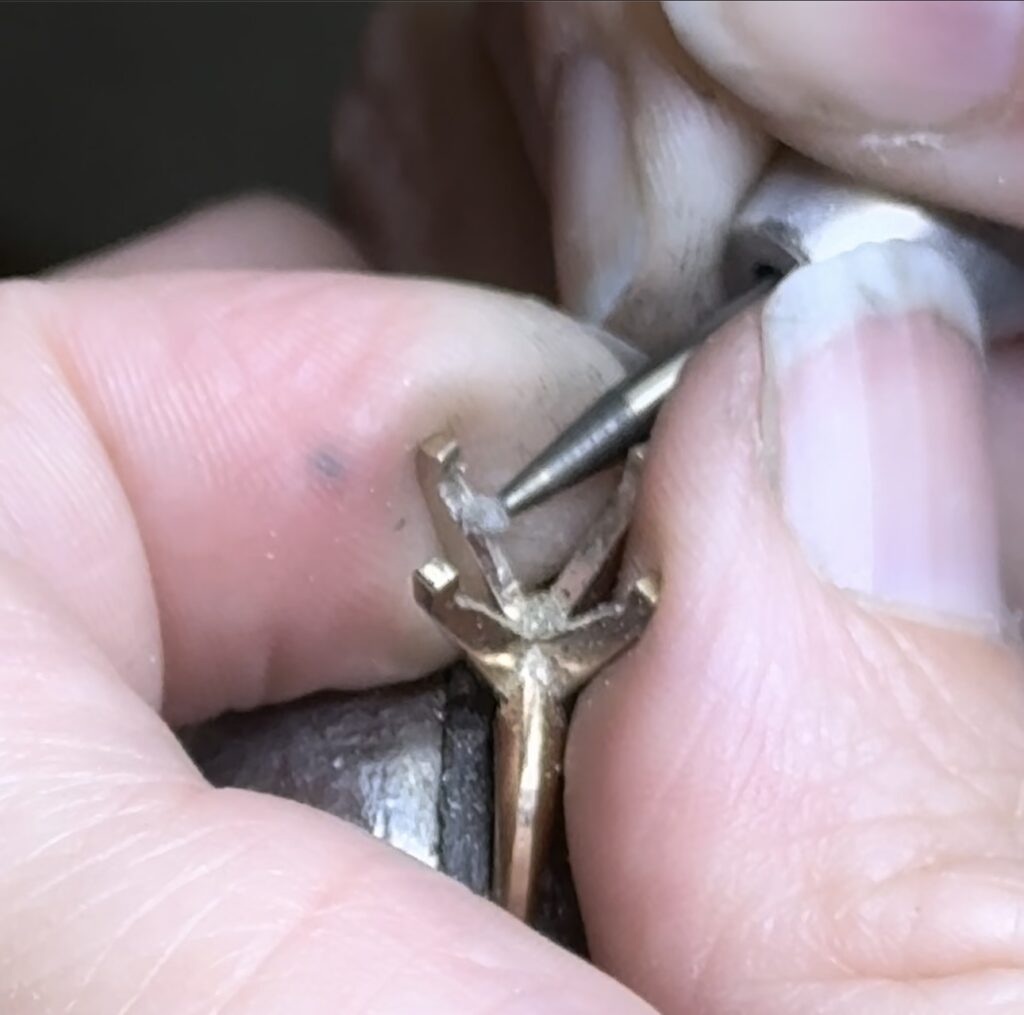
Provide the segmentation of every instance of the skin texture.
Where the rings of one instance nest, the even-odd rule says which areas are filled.
[[[649,352],[665,350],[718,295],[717,261],[727,223],[771,151],[772,141],[684,55],[657,4],[569,3],[385,6],[368,30],[367,47],[376,57],[340,104],[333,131],[339,184],[359,195],[358,209],[342,219],[382,268],[403,271],[437,270],[500,285],[521,286],[522,272],[494,258],[494,246],[547,265],[553,257],[559,300],[579,318],[606,326]],[[502,157],[509,138],[490,140],[484,159],[478,150],[484,137],[475,124],[489,121],[488,140],[511,115],[519,129],[515,158]],[[454,51],[422,45],[424,35],[457,39],[461,59],[434,66],[429,55]],[[452,87],[481,64],[504,84],[504,95],[491,87]],[[440,121],[436,142],[429,144],[420,125],[396,125],[395,103],[407,114],[419,112],[417,123]],[[539,226],[533,214],[507,215],[507,209],[530,207],[540,193],[549,216]],[[413,182],[395,178],[394,166],[417,165]],[[420,197],[432,211],[425,226]],[[470,168],[471,181],[453,188]],[[452,152],[463,155],[453,168]]]
[[[335,1010],[420,1011],[647,1010],[640,1001],[456,885],[339,822],[287,802],[207,788],[160,717],[191,719],[328,686],[435,666],[447,650],[407,596],[410,570],[436,551],[411,471],[410,447],[422,434],[447,422],[476,439],[508,418],[514,400],[531,400],[535,441],[622,370],[602,344],[545,308],[518,299],[439,285],[336,275],[237,272],[7,284],[2,288],[0,342],[10,383],[4,395],[3,456],[13,480],[5,493],[0,601],[4,837],[0,886],[5,901],[0,988],[6,1010],[110,1012]],[[184,266],[191,252],[177,228],[146,241],[145,254]],[[531,349],[531,331],[547,336],[561,334],[542,360]],[[382,410],[367,418],[361,393],[369,387]],[[423,350],[412,386],[394,363],[409,364]],[[238,238],[236,261],[244,265],[250,222]],[[567,357],[565,374],[551,373],[551,356]],[[498,377],[503,396],[479,399]]]
[[[716,77],[761,114],[770,132],[817,158],[890,187],[1016,224],[1024,222],[1024,184],[1017,170],[1024,141],[1019,113],[1021,52],[1024,11],[1018,2],[875,0],[832,3],[808,10],[799,2],[670,2],[661,4],[682,45]]]
[[[654,442],[634,553],[663,567],[665,594],[654,623],[636,653],[591,689],[576,716],[568,764],[569,839],[590,939],[599,961],[639,989],[661,1010],[689,1012],[1014,1012],[1024,999],[1023,955],[1016,922],[1024,897],[1018,807],[1024,748],[1024,669],[1019,651],[958,622],[942,622],[839,592],[814,572],[780,514],[758,413],[764,373],[755,325],[749,322],[715,339],[689,374]],[[946,350],[945,362],[928,376],[931,398],[960,389],[966,372],[955,350]],[[916,380],[899,369],[899,351],[866,325],[858,339],[884,360],[907,391]],[[927,328],[917,326],[917,342],[929,343]],[[932,341],[929,355],[943,357],[943,347]]]
[[[408,599],[408,573],[435,549],[411,471],[410,448],[431,430],[450,424],[494,484],[623,370],[620,349],[539,303],[464,286],[301,269],[350,263],[405,195],[368,189],[352,244],[281,206],[215,211],[51,280],[0,286],[0,449],[7,479],[0,497],[0,816],[0,997],[11,1012],[541,1011],[667,1011],[688,1015],[1015,1012],[1024,1004],[1024,863],[1019,816],[1024,750],[1024,674],[1013,612],[1024,584],[1019,439],[1024,376],[1017,347],[983,359],[934,307],[889,300],[884,321],[864,313],[869,279],[847,271],[843,303],[859,310],[825,335],[806,317],[773,329],[758,309],[708,343],[693,360],[654,437],[627,568],[654,567],[663,575],[663,604],[639,647],[585,693],[572,728],[566,767],[569,845],[595,960],[625,986],[575,961],[452,884],[335,821],[290,803],[206,787],[165,725],[331,686],[404,677],[435,667],[448,650]],[[659,109],[630,97],[643,80],[696,96],[714,71],[732,88],[740,54],[712,48],[698,22],[716,11],[567,4],[523,7],[518,43],[499,61],[529,160],[555,210],[553,165],[564,189],[590,160],[552,151],[549,55],[584,40],[614,72],[585,71],[608,103],[633,115]],[[952,611],[904,569],[840,572],[793,506],[818,473],[800,472],[803,375],[831,384],[876,377],[889,397],[845,387],[833,410],[870,421],[869,483],[906,483],[897,514],[875,497],[856,536],[886,547],[906,515],[951,527],[963,521],[935,504],[989,504],[1000,525],[975,530],[967,561],[957,539],[925,540],[920,576],[974,577],[977,561],[1002,554],[1004,603],[998,631],[977,621],[992,603],[965,578]],[[578,311],[629,334],[675,314],[674,240],[645,246],[624,291],[614,228],[570,238],[572,214],[554,213],[544,242],[560,273],[597,296]],[[635,128],[612,165],[640,165],[642,232],[665,239],[654,224],[677,227],[690,125],[677,95],[658,129]],[[591,488],[534,519],[519,552],[526,565],[557,553],[601,493]],[[942,179],[951,203],[993,202],[1009,221],[1019,212],[938,152],[914,180]],[[772,144],[727,100],[725,139],[701,127],[700,144]],[[432,68],[395,57],[390,88],[430,102]],[[694,206],[724,209],[738,198],[742,174],[721,172]],[[416,161],[420,193],[434,194],[445,163],[427,144]],[[360,148],[367,175],[388,151],[404,150],[403,127]],[[821,127],[807,126],[807,147],[841,163],[847,150]],[[424,231],[416,237],[417,270],[447,262]],[[464,222],[481,219],[493,187],[465,191]],[[794,375],[778,368],[799,330],[809,351]],[[808,101],[832,86],[808,69],[799,80]],[[404,269],[402,246],[381,244],[387,269]],[[268,239],[254,261],[253,235],[291,237],[276,253]],[[497,258],[479,280],[501,283],[509,269]],[[780,93],[765,87],[759,106],[782,111]],[[693,50],[676,50],[669,19]],[[468,230],[457,263],[473,261]],[[714,272],[710,254],[688,272]],[[313,254],[294,238],[308,228]]]
[[[1022,389],[1019,350],[1006,346],[978,362],[932,311],[844,321],[833,364],[808,362],[800,373],[839,381],[838,402],[873,434],[861,468],[888,496],[873,519],[888,536],[887,581],[852,588],[804,556],[800,514],[792,516],[795,449],[779,422],[779,379],[766,371],[757,322],[702,351],[656,434],[635,552],[664,571],[667,597],[648,639],[583,699],[566,765],[572,856],[596,958],[666,1012],[1013,1011],[1020,1005],[1018,799],[1020,760],[1021,469],[1018,452]],[[693,242],[724,227],[679,210],[734,207],[778,137],[825,162],[910,193],[1021,223],[1011,109],[1019,92],[1011,79],[1002,98],[979,103],[971,74],[1004,65],[991,57],[949,71],[969,32],[1015,40],[1004,24],[986,28],[976,8],[1012,23],[1017,5],[913,4],[617,4],[496,4],[480,6],[481,40],[501,74],[537,179],[547,197],[561,301],[649,350],[678,334],[683,293],[714,291],[714,245]],[[433,85],[395,52],[392,78],[422,97]],[[881,385],[871,401],[841,383],[864,370]],[[390,219],[388,201],[363,211],[363,230]],[[876,103],[865,115],[842,106],[857,88]],[[995,556],[1001,568],[1002,609],[987,577]],[[593,98],[593,109],[564,103],[564,91]],[[737,136],[745,139],[736,163],[723,154]],[[582,64],[586,87],[566,85]],[[802,417],[790,393],[788,418]],[[383,149],[404,144],[397,131]]]

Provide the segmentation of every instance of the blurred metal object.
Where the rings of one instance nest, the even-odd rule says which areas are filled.
[[[826,168],[786,150],[776,160],[740,210],[730,230],[723,263],[727,292],[734,294],[745,291],[767,275],[781,277],[800,265],[826,260],[869,243],[908,241],[926,244],[948,258],[965,277],[976,300],[985,336],[994,341],[1016,336],[1024,326],[1024,232],[1011,227],[925,205],[878,190]]]
[[[446,434],[425,441],[419,452],[420,479],[448,559],[433,559],[415,572],[414,590],[418,603],[430,613],[465,654],[468,663],[492,689],[498,702],[495,729],[495,802],[493,895],[498,903],[526,922],[534,913],[539,873],[547,855],[561,784],[561,767],[567,724],[566,705],[587,680],[631,644],[642,631],[657,602],[657,583],[646,576],[631,583],[621,601],[601,601],[616,573],[619,550],[630,521],[643,454],[639,447],[631,453],[618,491],[579,548],[549,586],[527,591],[519,582],[495,536],[478,532],[466,521],[477,498],[466,479],[457,444]]]
[[[793,268],[846,253],[866,243],[910,241],[926,244],[944,255],[963,273],[976,299],[984,334],[992,340],[1014,337],[1024,330],[1024,232],[964,215],[928,207],[874,189],[787,151],[779,156],[739,212],[731,228],[722,265],[728,303],[680,342],[680,349],[670,357],[624,381],[602,397],[518,473],[501,491],[498,498],[511,517],[613,463],[634,443],[647,439],[658,411],[676,383],[692,348],[764,295]]]

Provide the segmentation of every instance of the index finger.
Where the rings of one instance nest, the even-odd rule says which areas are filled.
[[[0,443],[11,481],[0,492],[0,550],[23,562],[50,584],[137,687],[155,702],[161,695],[161,652],[167,715],[188,721],[230,707],[246,707],[323,687],[411,676],[437,665],[449,650],[410,597],[410,572],[437,550],[411,465],[416,442],[438,429],[454,428],[480,481],[496,483],[623,371],[616,354],[590,333],[536,302],[456,286],[355,275],[220,273],[7,285],[0,300],[0,399],[7,416]],[[539,518],[530,540],[540,556],[573,536],[584,501],[569,499]]]

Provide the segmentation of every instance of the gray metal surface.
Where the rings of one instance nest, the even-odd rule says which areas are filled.
[[[447,678],[445,714],[443,723],[441,797],[439,801],[440,827],[441,868],[478,894],[487,895],[490,885],[493,812],[493,768],[491,760],[494,702],[489,692],[465,666],[452,668]]]
[[[267,792],[314,806],[363,828],[446,873],[481,895],[489,893],[493,816],[492,744],[493,696],[467,669],[461,665],[413,684],[364,692],[320,694],[288,704],[228,715],[178,732],[186,748],[212,784]],[[543,934],[583,955],[586,945],[571,878],[562,820],[559,814],[549,864],[542,874],[535,927]]]
[[[994,340],[1016,337],[1024,327],[1024,231],[931,207],[886,193],[826,169],[788,151],[777,158],[740,211],[730,231],[724,264],[727,290],[739,294],[762,277],[765,268],[781,276],[797,265],[825,260],[863,245],[898,240],[922,242],[942,253],[964,274],[977,301],[985,335]]]
[[[443,721],[445,690],[440,678],[414,686],[366,694],[314,696],[289,705],[233,715],[181,732],[183,741],[208,778],[216,785],[242,786],[281,795],[314,806],[352,822],[434,868],[440,866],[441,829],[438,803],[441,797]]]

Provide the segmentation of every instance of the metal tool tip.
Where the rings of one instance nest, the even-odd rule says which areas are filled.
[[[504,512],[510,519],[531,507],[547,493],[552,479],[547,468],[542,466],[535,466],[525,470],[508,483],[498,494],[498,500]]]

